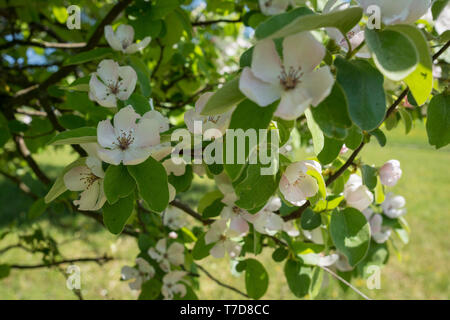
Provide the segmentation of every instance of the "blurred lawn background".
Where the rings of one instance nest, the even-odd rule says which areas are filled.
[[[428,145],[425,129],[422,124],[417,123],[415,128],[406,137],[402,125],[387,134],[389,143],[382,149],[374,140],[362,152],[363,160],[378,166],[391,159],[401,160],[403,176],[398,185],[388,190],[406,197],[408,211],[406,218],[411,228],[410,244],[401,249],[401,258],[392,253],[387,267],[382,270],[380,290],[367,290],[364,281],[354,281],[355,286],[373,299],[450,299],[450,222],[449,197],[450,173],[447,167],[450,163],[450,147],[437,151]],[[127,283],[119,281],[121,266],[131,265],[138,252],[135,240],[126,236],[116,237],[103,230],[99,225],[82,216],[52,215],[45,214],[36,224],[62,244],[60,250],[65,258],[90,257],[108,254],[117,258],[102,266],[92,263],[77,264],[81,267],[82,292],[85,299],[136,299],[137,293],[129,290]],[[76,299],[75,295],[65,287],[66,280],[58,269],[40,269],[32,270],[12,270],[10,276],[0,281],[0,299]],[[22,195],[16,186],[0,177],[0,232],[15,220],[24,218],[32,201]],[[260,256],[270,275],[269,289],[263,299],[295,299],[286,284],[283,272],[283,263],[274,263],[271,258],[271,253],[269,249]],[[230,271],[230,261],[208,258],[198,262],[219,279],[244,291],[244,278],[232,275]],[[53,178],[63,167],[76,157],[63,150],[57,152],[47,150],[37,158]],[[198,294],[200,299],[242,299],[239,295],[221,287],[203,275]],[[40,263],[40,257],[17,248],[0,255],[0,263],[29,264]],[[343,291],[335,279],[330,279],[318,299],[359,299],[357,295],[350,290]],[[206,190],[213,188],[212,182],[205,179],[195,179],[195,192],[181,196],[185,201],[196,203]],[[0,242],[0,249],[16,242],[15,235],[9,235]],[[22,225],[18,227],[24,231],[32,229],[33,225]]]

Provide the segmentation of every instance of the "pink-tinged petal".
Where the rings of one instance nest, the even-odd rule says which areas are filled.
[[[119,149],[115,149],[109,150],[111,149],[105,149],[101,148],[100,150],[99,148],[99,156],[101,160],[107,163],[115,165],[119,165],[122,161],[124,157],[124,156],[123,152]]]
[[[377,214],[371,218],[370,223],[371,233],[374,234],[381,232],[382,226],[382,222],[383,220],[381,215]]]
[[[302,32],[285,38],[283,42],[283,62],[287,72],[291,67],[296,71],[300,66],[301,72],[306,73],[311,72],[321,62],[325,56],[325,47],[318,41],[314,37],[310,32]]]
[[[102,163],[100,159],[98,157],[88,156],[86,160],[86,164],[91,171],[94,175],[100,178],[104,178],[105,173],[104,172],[102,167]]]
[[[186,111],[184,115],[184,117],[185,123],[189,131],[194,134],[202,134],[203,130],[199,130],[201,126],[196,126],[194,125],[195,121],[201,122],[203,125],[203,117],[199,115],[195,109],[191,109],[187,111]]]
[[[118,74],[121,79],[118,85],[118,89],[117,98],[121,100],[127,100],[131,95],[135,89],[136,84],[137,80],[137,76],[136,72],[132,67],[128,66],[118,67]]]
[[[98,142],[102,147],[107,148],[114,148],[117,141],[115,132],[110,120],[108,119],[99,122],[97,128],[97,138]]]
[[[252,58],[251,69],[254,75],[261,80],[273,84],[278,84],[280,80],[279,79],[280,74],[282,70],[281,60],[277,52],[274,41],[270,39],[268,39],[259,42],[255,45]]]
[[[233,259],[239,256],[240,253],[242,248],[239,244],[231,240],[227,239],[224,244],[225,248],[228,253],[229,257]]]
[[[105,59],[107,60],[102,60],[98,66],[97,71],[97,73],[100,78],[106,86],[110,87],[110,88],[116,85],[118,80],[119,75],[118,72],[119,67],[118,63],[113,60],[109,59]]]
[[[122,46],[121,50],[122,49],[124,49],[133,43],[134,37],[134,30],[132,26],[124,24],[122,24],[117,27],[115,35],[116,35]]]
[[[239,216],[235,216],[237,217],[233,217],[230,222],[230,230],[231,230],[235,231],[238,236],[242,236],[248,233],[249,229],[249,226],[246,220],[243,218]]]
[[[79,166],[73,168],[66,173],[63,178],[64,182],[64,184],[67,188],[68,190],[73,191],[80,191],[85,190],[87,186],[86,181],[83,179],[91,174],[91,170],[86,166]]]
[[[151,148],[149,147],[143,147],[137,148],[131,147],[129,148],[122,153],[124,154],[123,163],[125,165],[136,165],[141,163],[148,159],[151,153]]]
[[[131,105],[128,106],[123,108],[120,111],[114,115],[114,127],[116,136],[120,136],[122,133],[126,133],[130,132],[131,129],[135,129],[136,127],[136,120],[141,116],[137,113],[136,113]]]
[[[308,168],[305,162],[301,161],[300,161],[290,164],[286,169],[284,175],[291,184],[292,184],[302,175],[306,174]]]
[[[111,25],[108,25],[104,27],[105,37],[108,43],[111,47],[113,49],[117,51],[121,51],[122,50],[122,46],[120,40],[115,35],[113,29]]]
[[[281,100],[275,113],[275,115],[283,119],[288,120],[294,120],[301,116],[304,112],[310,105],[312,100],[309,96],[305,89],[301,87],[297,87],[297,88],[290,90],[282,92]]]
[[[242,93],[260,106],[263,107],[267,106],[274,102],[280,98],[280,87],[271,84],[263,81],[256,77],[253,73],[250,68],[246,67],[242,72],[240,79],[239,87]]]
[[[148,147],[158,145],[160,142],[160,125],[155,119],[151,119],[141,118],[137,124],[134,134],[134,140],[132,146],[135,147]]]
[[[405,24],[411,24],[413,23],[419,19],[424,15],[425,15],[428,9],[431,5],[431,0],[414,0],[410,3],[409,8],[409,14],[407,18],[402,22]]]
[[[210,253],[213,257],[218,258],[223,258],[225,254],[225,246],[223,242],[221,241],[214,245],[213,247],[210,251]]]
[[[331,91],[335,81],[333,76],[328,66],[318,69],[304,75],[302,79],[301,87],[306,90],[311,101],[311,105],[316,106],[321,102],[329,95]]]

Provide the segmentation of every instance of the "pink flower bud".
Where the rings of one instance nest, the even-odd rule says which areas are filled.
[[[390,186],[391,187],[396,185],[398,180],[401,178],[402,172],[401,168],[400,167],[400,162],[397,160],[389,160],[380,168],[379,173],[380,179],[382,184],[386,186]]]

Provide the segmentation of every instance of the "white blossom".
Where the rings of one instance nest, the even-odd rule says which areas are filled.
[[[369,207],[374,200],[374,196],[366,186],[362,184],[362,178],[356,174],[352,174],[348,180],[344,187],[344,196],[346,200],[348,206],[355,208],[361,211]]]
[[[139,290],[144,282],[150,279],[154,276],[155,272],[154,268],[144,259],[139,257],[135,259],[136,265],[135,269],[134,267],[124,266],[121,271],[121,276],[122,280],[128,280],[135,279],[135,281],[129,283],[130,289],[135,290]]]
[[[338,256],[338,260],[335,263],[336,268],[340,271],[343,272],[348,272],[353,270],[353,267],[350,265],[346,256],[340,252],[337,252]]]
[[[381,10],[381,14],[382,22],[387,25],[398,24],[412,24],[424,15],[427,11],[431,4],[431,0],[356,0],[366,12],[368,7],[374,5],[378,6]]]
[[[283,62],[279,57],[273,40],[268,39],[261,41],[254,47],[251,67],[245,67],[241,75],[239,86],[241,91],[250,99],[263,108],[282,98],[274,115],[287,120],[293,120],[299,117],[311,105],[316,106],[329,95],[334,83],[334,79],[328,66],[316,69],[325,56],[325,47],[308,32],[304,32],[287,37],[283,41]]]
[[[142,117],[133,110],[132,106],[127,106],[119,111],[114,117],[114,127],[109,119],[98,122],[97,133],[98,142],[102,147],[99,151],[100,158],[105,162],[115,165],[119,165],[122,161],[124,165],[135,165],[144,162],[156,149],[160,142],[160,123],[155,119],[146,118],[146,114]]]
[[[397,160],[388,160],[379,170],[379,172],[380,180],[383,185],[391,187],[396,185],[399,179],[400,179],[402,175],[402,171],[400,166],[400,162]]]
[[[166,300],[172,300],[175,294],[177,294],[181,297],[184,297],[186,294],[186,287],[182,280],[188,273],[184,271],[172,271],[168,273],[163,277],[163,283],[161,291],[163,295]]]
[[[285,199],[294,205],[299,206],[303,205],[309,197],[313,197],[318,191],[319,187],[316,179],[306,173],[309,170],[314,170],[321,173],[321,167],[319,163],[315,161],[299,161],[291,164],[287,167],[280,180],[279,188]]]
[[[223,218],[217,220],[211,224],[210,228],[205,235],[205,243],[207,244],[216,243],[210,251],[211,255],[216,258],[223,258],[226,251],[231,258],[236,258],[240,253],[242,248],[238,243],[232,239],[240,236],[234,231],[228,228],[228,220]]]
[[[390,193],[386,194],[385,199],[381,206],[385,215],[391,219],[395,219],[400,217],[406,213],[406,208],[404,208],[406,204],[406,200],[403,196],[395,195],[393,193]]]
[[[112,60],[109,59],[101,61],[97,69],[97,72],[92,74],[89,84],[89,98],[102,106],[111,108],[117,106],[117,99],[124,101],[128,99],[135,89],[137,79],[137,75],[134,69],[129,66],[119,66],[119,64]]]
[[[312,230],[303,230],[303,234],[305,237],[307,239],[313,242],[313,243],[323,245],[324,243],[324,241],[321,227],[318,227]]]
[[[163,165],[168,175],[173,174],[176,176],[181,176],[185,174],[186,170],[186,163],[181,157],[175,161],[174,162],[173,158],[169,158],[163,161]]]
[[[281,199],[277,197],[272,197],[268,202],[262,210],[255,214],[251,214],[249,213],[245,214],[245,219],[253,224],[256,231],[262,234],[274,235],[279,231],[283,230],[284,222],[280,215],[274,213],[281,208]]]
[[[165,211],[163,217],[163,224],[173,230],[177,230],[185,226],[186,222],[184,218],[184,215],[179,209],[172,206],[168,206],[168,207]]]
[[[391,234],[391,230],[387,228],[382,226],[383,218],[380,214],[377,214],[373,212],[370,208],[368,208],[362,211],[362,212],[368,221],[369,222],[372,238],[375,242],[380,243],[380,244],[386,242],[389,238]]]
[[[98,157],[98,146],[95,142],[88,144],[80,144],[87,151],[88,155],[84,165],[77,166],[71,169],[64,175],[63,180],[66,187],[71,191],[82,191],[80,195],[80,199],[73,202],[79,210],[88,211],[94,211],[100,209],[104,204],[106,200],[106,197],[103,190],[104,172],[102,168],[101,160]]]
[[[207,92],[200,96],[195,105],[195,109],[191,109],[187,111],[184,115],[185,124],[190,132],[194,134],[202,134],[206,131],[210,129],[217,129],[223,135],[228,127],[231,117],[232,113],[234,109],[233,108],[225,113],[211,116],[206,116],[200,115],[212,95],[215,93],[211,92]],[[202,122],[201,128],[199,124],[196,125],[195,122]]]
[[[111,25],[107,25],[104,30],[106,39],[111,48],[117,51],[121,51],[126,54],[132,54],[136,52],[145,48],[151,42],[151,37],[147,36],[138,43],[133,43],[135,33],[133,27],[125,24],[120,24],[114,33],[113,29]]]
[[[435,28],[438,33],[440,35],[449,30],[450,30],[450,3],[448,3],[445,7],[440,14],[438,18],[435,22]]]
[[[174,242],[168,246],[167,241],[164,237],[158,241],[155,248],[150,248],[148,251],[149,256],[153,259],[157,261],[159,265],[164,272],[169,272],[171,268],[170,267],[171,265],[178,266],[184,264],[184,246],[178,242]]]

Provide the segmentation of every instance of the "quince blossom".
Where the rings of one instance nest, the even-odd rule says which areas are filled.
[[[388,160],[379,170],[379,174],[381,183],[386,186],[392,187],[395,186],[402,175],[402,171],[400,166],[400,162],[397,160]]]
[[[151,42],[151,37],[148,36],[138,43],[133,43],[135,33],[133,27],[125,24],[120,24],[114,33],[112,26],[110,25],[105,26],[104,30],[106,39],[111,48],[117,51],[121,51],[126,54],[132,54],[136,52],[145,48]]]
[[[383,218],[380,214],[376,214],[369,208],[366,209],[362,211],[362,212],[368,221],[369,222],[372,238],[375,242],[380,243],[380,244],[386,242],[389,238],[391,234],[391,230],[382,226]]]
[[[226,251],[228,254],[231,258],[236,258],[240,254],[242,247],[235,241],[231,239],[239,236],[239,234],[228,227],[228,219],[219,219],[212,223],[209,230],[205,235],[205,243],[208,244],[215,243],[214,247],[210,251],[211,255],[216,258],[220,258],[224,257]]]
[[[400,217],[406,213],[406,208],[404,208],[406,201],[404,197],[397,195],[392,194],[394,193],[390,193],[386,194],[385,199],[381,206],[385,215],[391,219],[395,219]]]
[[[187,127],[189,131],[193,134],[202,134],[206,131],[210,129],[217,129],[223,135],[228,127],[231,117],[234,108],[222,114],[211,116],[205,116],[201,115],[201,113],[210,98],[214,93],[212,92],[207,92],[200,96],[195,105],[195,109],[191,109],[187,111],[184,115],[184,119]],[[201,122],[202,124],[201,129],[198,123],[196,126],[194,122]]]
[[[144,259],[139,257],[135,260],[137,268],[126,266],[124,266],[121,271],[121,276],[122,280],[128,280],[135,279],[135,281],[129,283],[130,290],[140,290],[142,284],[154,276],[155,272],[154,268]]]
[[[315,178],[307,174],[307,170],[314,170],[321,173],[321,167],[318,162],[309,160],[307,161],[301,161],[290,164],[282,176],[280,181],[279,188],[286,200],[296,206],[300,206],[304,204],[308,198],[313,196],[318,192],[319,188],[318,184]]]
[[[99,156],[105,162],[115,165],[119,165],[122,161],[124,165],[135,165],[143,162],[155,151],[160,142],[161,125],[156,119],[147,117],[147,113],[142,116],[138,115],[131,106],[127,106],[119,111],[114,117],[114,127],[109,119],[100,121],[97,128],[97,135],[98,141],[102,148],[99,149]]]
[[[398,24],[412,24],[424,15],[427,11],[431,4],[431,0],[361,0],[357,0],[361,7],[366,11],[368,7],[374,5],[378,6],[381,10],[381,14],[382,22],[387,25]]]
[[[179,296],[183,298],[186,294],[186,286],[182,283],[180,283],[183,278],[187,275],[187,272],[181,271],[173,271],[166,274],[163,278],[163,283],[161,291],[166,301],[167,300],[172,300],[175,294],[181,295]]]
[[[117,106],[117,99],[124,101],[128,99],[135,89],[137,79],[137,75],[134,69],[129,66],[119,66],[119,64],[112,60],[108,59],[101,61],[97,69],[97,72],[92,74],[89,84],[89,96],[90,100],[95,101],[104,107],[108,107],[112,108]]]
[[[81,144],[81,146],[89,154],[84,165],[78,166],[71,169],[65,174],[63,178],[65,186],[72,191],[83,191],[80,195],[80,199],[73,202],[79,210],[90,211],[94,211],[100,209],[104,204],[106,200],[106,197],[103,190],[103,181],[105,173],[102,168],[101,161],[98,156],[98,146],[95,142],[88,144]]]
[[[172,206],[169,206],[165,211],[163,215],[163,224],[173,230],[177,230],[185,226],[186,222],[183,217],[184,217],[184,214],[178,209]]]
[[[178,266],[184,264],[184,247],[180,242],[175,242],[168,246],[166,239],[163,238],[158,241],[155,248],[151,248],[147,251],[150,257],[158,262],[161,268],[165,272],[170,272],[170,265]]]
[[[311,105],[316,106],[329,95],[334,83],[334,79],[328,66],[316,69],[325,56],[325,47],[308,32],[304,32],[287,37],[283,41],[283,63],[277,52],[274,41],[269,39],[261,41],[254,47],[251,67],[246,67],[241,74],[239,86],[241,91],[250,99],[263,108],[282,98],[274,115],[286,120],[293,120],[299,117]]]
[[[346,200],[348,206],[355,208],[361,211],[369,207],[374,200],[374,196],[366,186],[362,184],[362,178],[356,174],[352,174],[348,180],[344,187],[344,196]]]
[[[278,211],[281,207],[281,198],[275,197],[271,198],[264,208],[256,214],[249,214],[249,213],[245,215],[246,220],[252,223],[256,231],[262,234],[275,235],[278,231],[283,230],[284,225],[284,221],[279,215],[274,212]]]

